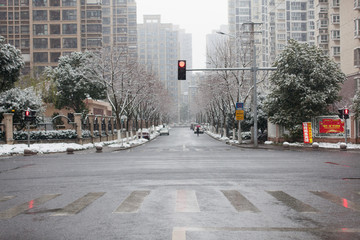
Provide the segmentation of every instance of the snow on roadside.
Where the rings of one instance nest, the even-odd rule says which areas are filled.
[[[0,156],[18,154],[23,154],[25,149],[28,149],[34,152],[41,154],[61,152],[66,152],[66,148],[72,148],[75,150],[84,150],[93,148],[97,146],[106,146],[114,148],[118,148],[122,147],[127,148],[137,145],[142,144],[149,141],[145,139],[138,139],[136,138],[132,140],[129,137],[129,144],[127,143],[127,139],[126,139],[95,143],[83,144],[84,145],[73,143],[55,143],[31,144],[29,148],[27,144],[16,144],[12,145],[2,144],[0,146]],[[157,137],[159,133],[155,133],[150,136],[152,140]]]

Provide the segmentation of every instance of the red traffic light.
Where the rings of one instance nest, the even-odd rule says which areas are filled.
[[[349,109],[344,109],[344,114],[347,115],[349,114]]]
[[[25,115],[26,117],[30,116],[30,111],[26,110],[28,111],[25,111]]]
[[[186,61],[179,61],[178,64],[180,68],[182,68],[186,67]]]
[[[186,80],[186,60],[178,60],[178,80]]]

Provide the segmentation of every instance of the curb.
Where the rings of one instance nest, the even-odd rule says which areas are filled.
[[[286,147],[281,145],[267,144],[258,144],[258,147],[254,147],[254,145],[252,144],[239,144],[227,142],[225,142],[225,144],[236,147],[240,148],[249,149],[256,149],[269,150],[290,151],[319,151],[326,152],[324,151],[333,152],[343,152],[356,153],[360,153],[360,149],[350,149],[348,148],[345,150],[338,148],[327,148],[319,147],[315,148],[310,145],[308,146],[292,146],[290,145]],[[206,134],[217,141],[223,142],[225,141],[223,141],[210,135],[206,130]]]

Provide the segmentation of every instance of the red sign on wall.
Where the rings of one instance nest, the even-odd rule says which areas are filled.
[[[344,122],[340,119],[323,119],[323,120],[319,122],[319,133],[344,133]]]

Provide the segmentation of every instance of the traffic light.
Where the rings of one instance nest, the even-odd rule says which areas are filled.
[[[27,121],[31,121],[30,110],[26,110],[25,113],[24,120]]]
[[[25,121],[32,121],[36,119],[36,111],[33,110],[29,110],[29,109],[25,111],[24,118]]]
[[[186,60],[178,60],[178,80],[186,80]]]
[[[344,110],[342,109],[338,109],[339,114],[338,115],[340,119],[343,119],[344,115]]]
[[[344,109],[344,119],[348,119],[349,117],[349,109],[345,108],[347,109]]]

